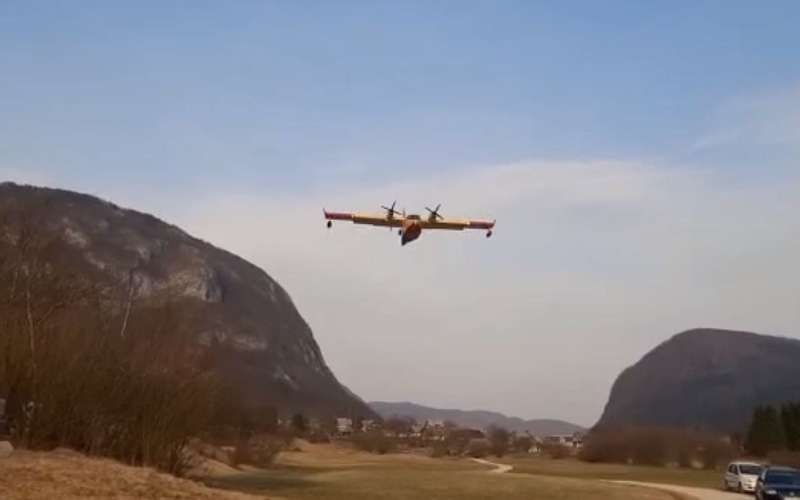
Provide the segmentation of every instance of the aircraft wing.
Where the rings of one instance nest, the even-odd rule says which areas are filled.
[[[332,212],[324,211],[325,220],[343,220],[350,221],[356,224],[362,224],[389,227],[401,227],[404,220],[402,216],[394,216],[390,218],[386,216],[382,215],[361,214]]]
[[[422,220],[421,219],[420,224],[422,228],[428,230],[432,229],[451,230],[478,229],[490,230],[495,226],[495,221],[466,220],[450,219],[440,219],[436,221]]]

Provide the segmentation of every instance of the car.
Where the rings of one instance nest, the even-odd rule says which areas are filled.
[[[723,487],[727,490],[735,490],[741,492],[754,492],[758,478],[762,471],[763,467],[759,463],[737,461],[729,464],[723,478]]]
[[[800,470],[788,467],[783,467],[771,466],[764,469],[757,480],[755,495],[758,500],[781,500],[798,498],[800,500]]]

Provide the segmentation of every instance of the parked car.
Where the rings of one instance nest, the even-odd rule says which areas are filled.
[[[735,490],[741,492],[754,492],[758,478],[762,471],[763,467],[759,464],[751,462],[733,462],[728,465],[723,478],[723,487],[727,490]]]
[[[800,470],[787,467],[767,467],[762,472],[758,479],[756,487],[755,495],[758,500],[781,500],[797,498],[800,499]]]

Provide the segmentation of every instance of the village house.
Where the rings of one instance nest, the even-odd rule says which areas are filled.
[[[378,422],[372,419],[365,419],[361,421],[361,431],[364,432],[369,432],[369,431],[378,429],[380,426]]]
[[[582,448],[583,444],[583,435],[580,433],[573,433],[575,434],[553,435],[545,436],[542,442],[549,444],[555,444],[572,448]]]
[[[351,418],[343,417],[338,417],[336,420],[336,431],[338,435],[343,436],[348,436],[352,435],[353,431],[353,421]]]

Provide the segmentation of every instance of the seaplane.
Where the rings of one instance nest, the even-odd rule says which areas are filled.
[[[419,238],[424,230],[442,230],[461,231],[467,229],[485,230],[487,238],[492,237],[495,221],[445,218],[440,213],[441,203],[433,209],[425,207],[428,213],[425,217],[418,214],[406,214],[405,210],[400,211],[396,210],[396,201],[389,206],[380,206],[386,214],[369,214],[338,212],[330,212],[323,209],[324,216],[327,228],[331,228],[334,221],[349,221],[353,223],[393,228],[398,228],[398,233],[400,237],[401,247]]]

